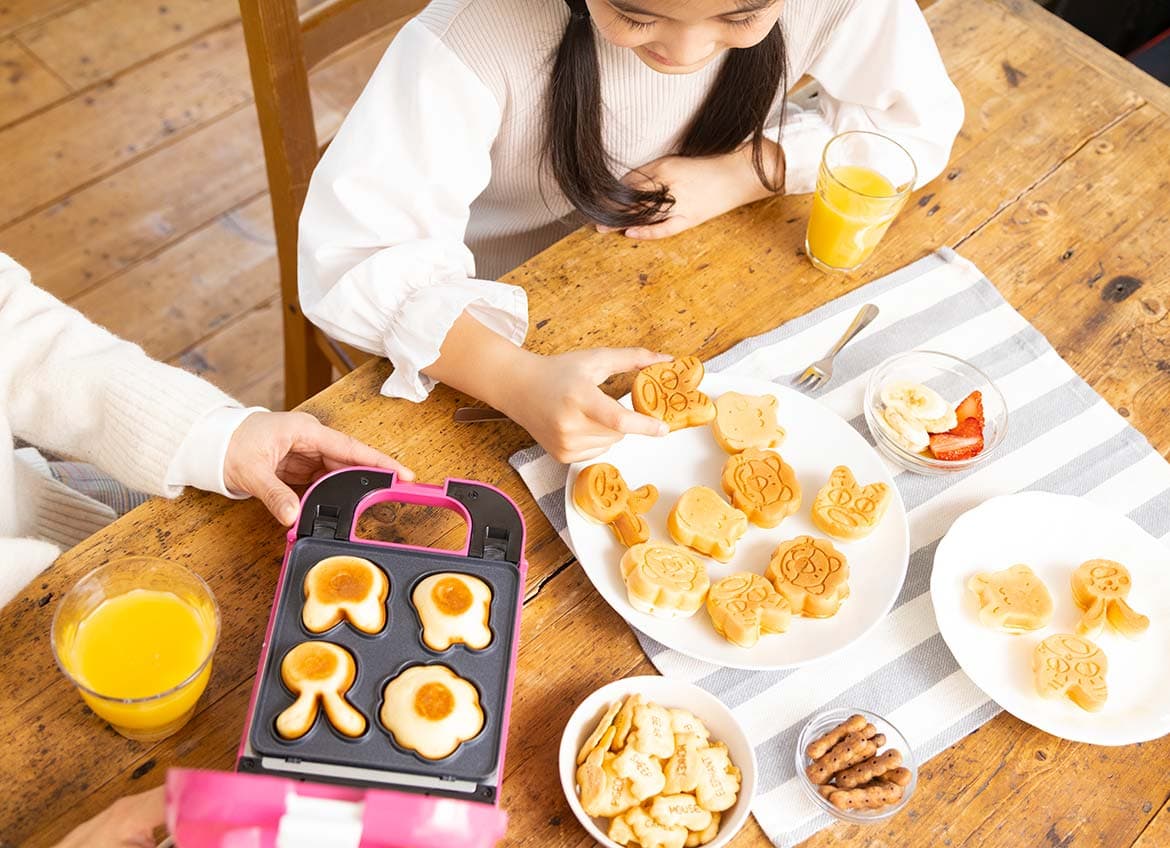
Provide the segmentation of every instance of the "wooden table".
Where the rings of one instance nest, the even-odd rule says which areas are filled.
[[[1170,161],[1170,91],[1025,0],[943,0],[927,12],[949,69],[964,96],[968,117],[946,173],[916,194],[863,275],[828,277],[810,268],[801,251],[809,198],[782,198],[745,208],[667,242],[641,243],[585,232],[573,234],[509,276],[531,295],[531,347],[544,352],[587,346],[638,344],[707,358],[943,245],[952,245],[977,264],[1089,382],[1164,453],[1170,448]],[[260,506],[194,493],[173,502],[152,501],[69,553],[5,610],[0,622],[6,656],[0,678],[0,844],[42,847],[122,794],[158,784],[168,766],[231,769],[283,548],[283,535]],[[388,366],[382,361],[362,368],[305,404],[324,421],[397,454],[431,482],[453,474],[499,485],[522,505],[529,528],[529,573],[503,800],[511,816],[509,841],[527,845],[586,844],[589,840],[569,811],[556,778],[555,755],[561,727],[574,706],[595,688],[617,677],[653,672],[624,622],[599,598],[505,460],[530,440],[514,425],[455,425],[451,414],[465,399],[444,388],[419,406],[377,396]],[[889,824],[865,829],[838,824],[809,840],[810,846],[1162,846],[1170,844],[1170,738],[1119,749],[1095,748],[1056,739],[1003,714],[925,765],[912,804]],[[192,722],[173,738],[152,746],[125,741],[89,713],[52,664],[48,633],[55,600],[83,573],[116,555],[160,554],[188,565],[208,579],[221,603],[224,629],[209,690]],[[453,541],[452,527],[427,520],[416,523],[409,539],[421,543]],[[753,821],[734,844],[766,845]],[[368,522],[369,533],[383,532],[385,515]],[[613,392],[628,390],[628,378],[613,381]]]

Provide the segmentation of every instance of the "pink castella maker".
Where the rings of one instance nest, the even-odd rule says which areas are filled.
[[[178,848],[435,848],[492,846],[503,836],[508,816],[498,805],[527,566],[524,557],[525,526],[518,507],[503,492],[485,484],[449,478],[443,486],[399,482],[390,471],[356,467],[325,476],[306,492],[297,524],[290,532],[234,773],[173,769],[167,775],[168,826]],[[475,686],[484,716],[483,730],[442,760],[430,760],[398,745],[379,717],[384,687],[405,669],[419,665],[444,665]],[[294,646],[309,640],[323,640],[347,649],[355,659],[356,677],[345,697],[366,718],[366,733],[353,739],[336,731],[320,710],[309,733],[291,742],[276,733],[276,717],[295,700],[280,677],[281,660]],[[334,555],[355,555],[373,562],[389,577],[386,626],[370,636],[343,621],[321,634],[310,633],[301,623],[305,575],[317,562]],[[458,643],[439,653],[423,645],[421,624],[410,597],[416,583],[439,572],[465,573],[485,581],[492,591],[489,613],[490,645],[476,652]],[[469,525],[467,544],[461,553],[357,539],[356,520],[371,505],[389,501],[452,509]]]

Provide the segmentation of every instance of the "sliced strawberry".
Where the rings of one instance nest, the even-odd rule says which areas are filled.
[[[956,409],[956,418],[960,423],[969,418],[977,419],[981,428],[985,422],[981,391],[976,390],[969,394],[959,405]]]
[[[983,430],[982,422],[973,417],[966,417],[956,427],[945,433],[930,435],[930,451],[936,459],[947,461],[964,460],[978,455],[984,449]]]

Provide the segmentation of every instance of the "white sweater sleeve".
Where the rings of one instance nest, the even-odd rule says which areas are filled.
[[[299,228],[299,295],[307,317],[337,340],[390,359],[396,369],[382,388],[384,394],[422,401],[434,383],[419,371],[437,360],[443,339],[463,311],[519,345],[527,331],[527,301],[524,289],[475,278],[474,258],[463,242],[471,202],[485,189],[491,175],[491,148],[501,121],[501,107],[489,89],[424,25],[414,20],[397,35],[312,177]]]
[[[211,384],[181,370],[149,359],[139,347],[115,337],[48,293],[32,285],[28,272],[8,256],[0,253],[0,405],[15,435],[47,451],[91,462],[134,489],[174,497],[182,489],[167,477],[174,459],[194,425],[214,410],[239,405]],[[210,450],[203,455],[213,463]]]
[[[794,194],[813,192],[823,147],[834,134],[849,130],[872,130],[896,140],[909,151],[917,167],[917,187],[925,184],[941,173],[950,156],[951,147],[964,119],[962,99],[948,76],[928,26],[915,0],[861,0],[837,25],[825,46],[814,58],[807,72],[818,84],[813,98],[796,96],[806,104],[787,102],[781,144],[785,154],[785,193]]]

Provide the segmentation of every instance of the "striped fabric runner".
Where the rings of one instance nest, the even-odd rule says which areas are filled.
[[[814,665],[782,672],[754,672],[721,668],[683,656],[637,633],[641,646],[661,673],[695,682],[728,703],[754,742],[761,772],[753,813],[776,846],[793,846],[832,822],[805,797],[796,780],[793,750],[799,730],[811,715],[829,707],[859,706],[884,715],[905,734],[922,763],[1000,712],[959,668],[939,633],[928,591],[935,546],[958,516],[992,496],[1033,489],[1086,497],[1132,519],[1161,541],[1170,543],[1170,465],[1060,358],[1040,333],[1020,316],[975,266],[947,248],[760,336],[747,340],[706,364],[709,370],[785,383],[831,346],[863,303],[874,302],[882,312],[875,322],[838,357],[833,380],[817,397],[873,443],[861,412],[868,371],[889,356],[915,348],[940,350],[970,361],[994,379],[1009,402],[1009,434],[993,460],[970,471],[942,477],[917,476],[891,467],[908,512],[912,554],[904,587],[891,613],[862,641]],[[511,461],[567,544],[564,496],[566,469],[536,447],[517,453]]]

